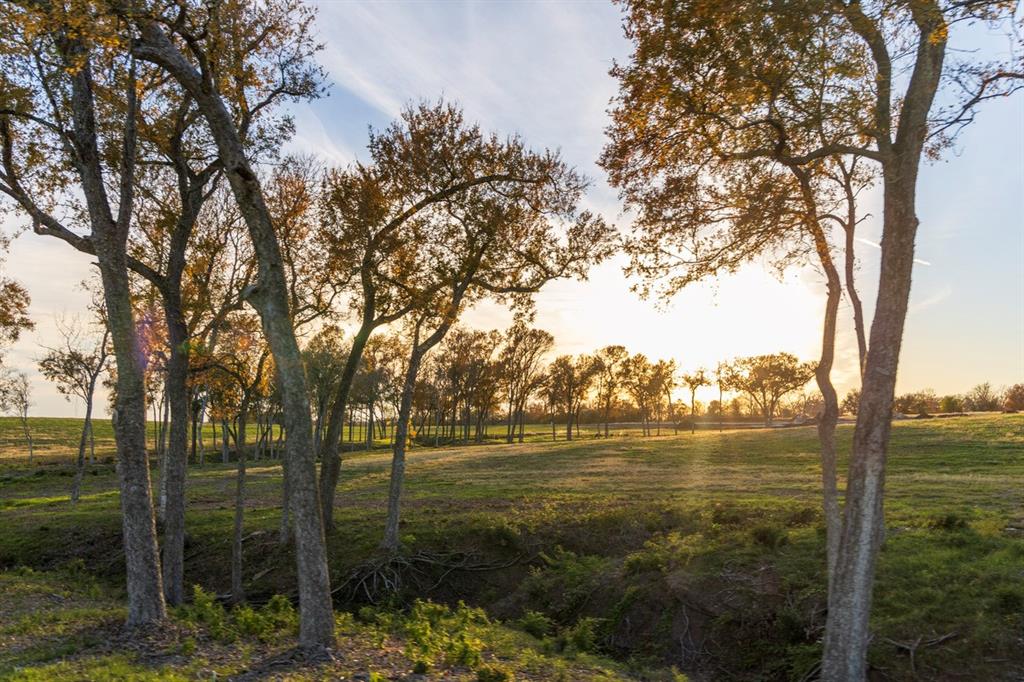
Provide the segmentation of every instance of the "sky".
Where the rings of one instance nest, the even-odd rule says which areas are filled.
[[[469,119],[502,134],[519,133],[532,148],[554,148],[593,180],[585,205],[628,232],[629,218],[596,162],[605,141],[606,113],[617,86],[607,73],[614,60],[626,60],[630,46],[622,35],[620,8],[601,1],[551,1],[515,2],[319,2],[318,32],[325,47],[319,57],[331,83],[327,98],[292,107],[297,130],[289,150],[320,155],[334,165],[366,158],[367,127],[381,128],[397,117],[405,103],[443,98],[461,103]],[[961,392],[985,380],[999,386],[1024,381],[1024,96],[989,103],[942,160],[922,168],[918,197],[919,230],[916,267],[896,391],[934,388],[939,394]],[[593,269],[587,282],[552,282],[536,298],[536,325],[555,334],[557,353],[582,353],[615,343],[654,358],[674,358],[682,370],[708,367],[737,356],[787,351],[811,361],[819,354],[824,279],[812,269],[790,272],[781,280],[757,263],[712,284],[690,287],[665,305],[639,298],[630,288],[620,257]],[[55,240],[26,233],[16,238],[4,269],[29,289],[37,330],[27,333],[9,352],[6,363],[31,374],[36,415],[81,416],[82,406],[65,401],[34,369],[43,346],[57,344],[56,321],[84,314],[87,297],[77,284],[90,275],[90,259]],[[860,228],[858,247],[860,292],[870,321],[876,285],[881,208],[879,191],[865,195],[861,211],[871,215]],[[835,380],[841,394],[858,383],[850,306],[843,302]],[[508,311],[486,304],[468,313],[466,323],[481,328],[504,328],[512,321]],[[999,51],[1003,39],[980,33],[969,36],[969,47]],[[8,230],[20,224],[8,218]]]

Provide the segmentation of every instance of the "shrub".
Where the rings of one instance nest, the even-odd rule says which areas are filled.
[[[788,535],[785,529],[779,525],[771,524],[760,524],[751,529],[750,536],[754,543],[761,545],[769,549],[776,549],[788,543]]]
[[[537,611],[528,610],[518,622],[519,626],[527,633],[541,640],[554,632],[554,624],[551,618],[541,612]]]
[[[601,632],[605,619],[589,617],[584,617],[579,619],[577,623],[563,632],[562,637],[566,649],[577,652],[586,653],[596,653],[599,649],[599,643]]]
[[[467,607],[461,602],[454,610],[444,605],[418,599],[413,605],[408,615],[400,619],[399,631],[406,639],[406,656],[428,666],[441,657],[446,664],[474,667],[480,663],[483,643],[478,637],[479,627],[488,624],[488,619],[481,609]]]
[[[929,527],[936,530],[951,531],[965,529],[968,525],[967,520],[955,513],[948,513],[933,518],[929,523]]]
[[[258,610],[247,604],[237,606],[229,611],[218,601],[214,595],[203,590],[199,585],[193,587],[193,604],[179,608],[178,614],[180,618],[186,622],[201,626],[214,638],[226,642],[234,641],[240,637],[256,639],[266,641],[283,632],[294,632],[297,628],[297,615],[290,601],[282,595],[275,595],[268,603]]]
[[[606,582],[613,569],[613,560],[591,555],[578,555],[558,547],[550,554],[541,554],[541,559],[545,562],[545,566],[532,569],[530,574],[523,582],[524,589],[531,598],[546,605],[546,610],[558,619],[566,619],[577,612]]]
[[[513,679],[511,675],[506,669],[493,665],[485,665],[480,667],[476,670],[477,676],[477,682],[509,682]]]

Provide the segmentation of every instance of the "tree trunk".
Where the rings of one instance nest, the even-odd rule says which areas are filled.
[[[31,464],[34,459],[34,447],[28,419],[27,410],[20,415],[20,419],[27,444],[29,453],[29,463]]]
[[[829,611],[823,660],[823,680],[863,680],[866,673],[866,651],[870,640],[869,619],[875,566],[884,521],[883,500],[886,462],[896,375],[910,290],[917,220],[914,208],[916,173],[916,158],[914,165],[905,165],[901,172],[891,171],[884,173],[884,221],[880,281],[853,441],[853,450],[848,475],[843,524],[832,590],[833,603]]]
[[[857,217],[856,198],[854,194],[850,176],[846,174],[844,186],[847,204],[847,215],[844,227],[845,239],[845,259],[844,266],[845,274],[845,288],[853,309],[854,324],[858,347],[859,368],[861,379],[864,373],[867,351],[867,346],[865,326],[862,303],[855,284],[855,268],[856,264],[855,247],[855,234],[857,223]]]
[[[229,464],[229,434],[228,419],[221,419],[221,437],[222,459],[223,464]]]
[[[117,380],[113,421],[117,447],[128,601],[128,626],[149,625],[163,620],[166,615],[148,460],[146,452],[144,375],[140,362],[141,355],[133,319],[128,276],[123,253],[104,253],[103,239],[97,242],[97,254],[100,261],[107,315],[117,368]]]
[[[189,63],[156,22],[139,18],[140,35],[133,45],[135,55],[160,65],[179,81],[194,99],[207,122],[218,149],[221,163],[249,232],[259,266],[258,281],[246,290],[248,300],[259,312],[265,337],[273,355],[288,436],[285,453],[289,461],[284,474],[289,478],[290,506],[296,538],[296,552],[300,618],[300,645],[304,647],[323,647],[334,643],[334,623],[325,546],[312,445],[312,424],[305,373],[289,310],[289,294],[277,236],[256,175],[252,170],[235,122],[214,84]]]
[[[837,480],[837,454],[835,436],[839,413],[838,396],[830,378],[834,361],[836,329],[839,305],[842,292],[839,274],[833,260],[827,238],[818,221],[817,203],[805,174],[798,172],[807,213],[806,224],[814,241],[819,261],[826,276],[827,284],[826,304],[823,320],[822,342],[820,359],[815,371],[816,380],[823,399],[824,407],[817,426],[820,445],[821,469],[823,497],[823,511],[826,523],[826,546],[829,604],[832,600],[832,586],[837,562],[842,523]]]
[[[239,603],[245,600],[242,576],[243,563],[242,546],[244,515],[246,473],[246,440],[247,406],[243,400],[238,419],[237,456],[236,454],[237,466],[235,508],[231,560],[231,599],[233,603]]]
[[[187,462],[189,411],[188,370],[188,332],[178,304],[178,298],[173,291],[169,297],[165,296],[165,316],[167,321],[170,351],[165,388],[170,414],[168,447],[164,454],[165,470],[163,528],[164,532],[163,555],[163,572],[165,596],[168,603],[175,606],[184,601],[183,569],[184,559],[185,494]]]
[[[87,444],[88,433],[91,425],[92,406],[93,400],[91,389],[86,400],[85,418],[81,435],[76,463],[76,467],[71,494],[71,504],[76,505],[79,500],[85,465],[85,452]]]
[[[282,495],[282,510],[281,521],[279,531],[279,544],[286,546],[292,543],[293,535],[291,521],[289,512],[290,504],[289,500],[290,496],[289,493],[288,478],[284,470],[287,466],[287,460],[282,458],[282,472],[283,476]]]
[[[95,446],[94,425],[91,419],[88,424],[89,432],[89,462],[90,466],[94,466],[96,462],[95,457]]]
[[[916,58],[901,107],[895,143],[883,136],[879,145],[883,154],[883,224],[879,285],[867,353],[848,476],[842,532],[826,629],[821,677],[826,680],[863,680],[866,674],[866,654],[870,639],[869,620],[875,565],[884,527],[884,483],[895,383],[911,285],[915,240],[918,224],[915,207],[917,177],[928,128],[928,118],[940,81],[946,48],[945,21],[940,8],[932,2],[912,5],[910,14],[919,31]],[[851,6],[848,14],[852,27],[870,44],[875,38],[859,7]],[[891,83],[883,79],[880,92],[886,94]],[[881,102],[882,111],[888,111],[889,101]]]
[[[404,479],[406,446],[408,426],[416,380],[423,356],[429,348],[421,349],[415,341],[406,373],[396,425],[395,439],[389,487],[389,493],[384,538],[381,546],[385,551],[393,553],[398,551],[400,547],[399,527],[401,498]]]

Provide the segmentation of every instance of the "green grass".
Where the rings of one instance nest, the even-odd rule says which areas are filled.
[[[510,642],[504,650],[572,662],[591,655],[612,656],[627,666],[607,674],[626,675],[670,665],[745,679],[799,679],[816,661],[823,622],[824,562],[816,434],[810,427],[672,436],[452,448],[414,448],[409,455],[402,535],[409,553],[463,553],[502,570],[449,572],[429,567],[419,580],[409,575],[395,608],[423,597],[453,604],[461,598],[519,631],[500,626]],[[886,514],[888,537],[879,563],[870,657],[874,666],[889,679],[912,679],[909,655],[895,644],[955,635],[934,646],[921,646],[914,657],[918,676],[928,679],[1020,679],[1024,666],[1024,416],[1006,415],[897,422],[894,426],[887,479]],[[0,476],[0,566],[58,567],[77,556],[104,584],[117,585],[122,567],[116,484],[111,466],[100,467],[86,477],[83,500],[72,510],[65,496],[70,484],[68,465],[18,462]],[[374,554],[383,526],[389,454],[378,450],[345,456],[338,498],[338,530],[327,539],[336,586]],[[211,463],[190,467],[187,580],[213,591],[227,591],[234,467]],[[280,466],[275,460],[251,463],[247,517],[246,572],[249,593],[257,599],[293,589],[292,564],[277,543],[281,493]],[[840,449],[847,450],[852,429],[839,429]],[[395,625],[389,636],[409,638],[407,631]]]

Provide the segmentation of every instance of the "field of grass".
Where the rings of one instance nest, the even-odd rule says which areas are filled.
[[[367,607],[368,598],[383,597],[358,588],[382,534],[389,456],[384,450],[350,454],[343,464],[336,531],[327,539],[343,634],[337,670],[372,672],[370,665],[353,666],[344,656],[388,658],[377,679],[399,679],[397,670],[417,664],[424,620],[445,622],[451,641],[479,640],[477,668],[493,665],[498,679],[671,679],[672,665],[697,679],[802,680],[813,674],[824,621],[824,555],[815,431],[807,427],[642,437],[411,450],[402,531],[409,564],[399,572],[404,589],[384,606]],[[887,537],[878,569],[870,658],[876,679],[1017,680],[1024,678],[1024,415],[1005,415],[897,422],[894,427],[886,496]],[[0,433],[0,569],[0,604],[20,612],[0,615],[0,679],[167,679],[181,647],[198,646],[197,665],[172,673],[187,678],[260,671],[290,642],[286,626],[267,643],[228,627],[230,644],[209,623],[253,620],[244,614],[203,618],[183,611],[171,633],[143,652],[120,654],[82,633],[113,631],[121,607],[117,585],[123,571],[115,474],[109,462],[90,467],[78,508],[69,506],[71,428],[39,419],[47,454],[32,466],[11,451],[11,429]],[[189,468],[186,580],[214,594],[227,591],[234,466],[210,463]],[[289,551],[279,545],[281,482],[279,462],[252,463],[246,519],[247,590],[257,606],[294,585]],[[477,679],[475,668],[445,654],[447,644],[432,644],[430,679]],[[80,672],[107,661],[129,672],[106,678]],[[46,633],[45,643],[23,648],[24,632]],[[53,584],[70,586],[56,601],[45,595]],[[840,447],[848,448],[851,428],[840,427]],[[294,679],[322,674],[300,666]],[[109,427],[97,426],[97,436],[109,438]],[[457,608],[459,599],[483,611]],[[424,598],[452,608],[419,603]]]
[[[32,418],[30,429],[34,445],[34,463],[63,465],[76,456],[78,443],[82,427],[82,420],[73,418]],[[16,468],[29,464],[27,441],[20,421],[13,417],[0,417],[0,468]],[[94,424],[94,438],[95,458],[101,461],[115,457],[115,442],[110,419],[95,419]],[[550,423],[530,423],[524,428],[524,441],[529,442],[547,442],[565,440],[565,424],[555,424],[554,440]],[[220,443],[220,426],[205,422],[202,428],[202,441],[207,460],[216,460],[221,456]],[[343,429],[342,445],[345,450],[355,451],[365,449],[366,427],[361,423],[355,423]],[[609,435],[617,438],[642,435],[640,425],[631,423],[623,424],[610,425]],[[505,442],[506,428],[504,424],[489,424],[484,437],[484,444],[500,444]],[[603,424],[582,424],[577,438],[591,439],[603,436]],[[384,436],[377,432],[373,446],[375,450],[391,448],[393,432],[390,423]],[[151,422],[147,425],[148,445],[155,452],[158,437],[158,424]],[[257,441],[258,431],[256,424],[248,424],[247,441],[251,447]],[[698,428],[717,429],[717,423],[712,419],[698,422]],[[666,422],[655,435],[674,433],[676,429]],[[432,435],[425,444],[430,447],[435,441]],[[442,437],[439,444],[446,444]],[[275,439],[278,432],[275,426]]]

